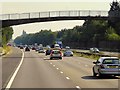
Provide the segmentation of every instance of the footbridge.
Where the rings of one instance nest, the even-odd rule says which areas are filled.
[[[85,10],[70,10],[68,11],[56,11],[40,12],[36,12],[26,13],[22,13],[6,14],[1,14],[0,17],[0,22],[2,23],[2,27],[4,27],[16,25],[31,23],[40,22],[56,21],[65,20],[80,20],[95,19],[97,20],[102,19],[107,20],[108,18],[108,11],[101,11]]]

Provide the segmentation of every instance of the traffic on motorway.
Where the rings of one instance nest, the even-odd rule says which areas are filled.
[[[101,77],[109,75],[116,76],[120,76],[120,59],[117,57],[100,57],[97,61],[93,62],[94,65],[92,69],[93,76],[97,77],[95,76],[99,75],[97,76]],[[49,59],[51,60],[53,59],[57,59],[62,60],[63,56],[65,57],[72,56],[74,55],[72,50],[71,50],[69,46],[66,46],[64,50],[59,46],[59,44],[52,45],[54,46],[52,48],[48,45],[45,47],[44,48],[42,44],[39,45],[35,45],[37,46],[31,45],[24,45],[26,46],[22,45],[18,46],[20,49],[24,49],[25,52],[32,50],[34,50],[39,53],[44,53],[46,56],[49,55]],[[93,53],[100,53],[99,49],[97,48],[90,48],[90,52]]]
[[[10,88],[78,88],[76,89],[85,88],[108,88],[108,90],[115,88],[116,88],[119,86],[118,82],[120,74],[120,59],[117,57],[101,57],[96,60],[89,58],[77,56],[75,52],[68,46],[64,47],[66,48],[62,48],[57,44],[55,44],[54,47],[49,45],[48,45],[45,47],[44,48],[42,44],[38,45],[23,45],[9,46],[14,50],[12,50],[14,54],[13,53],[12,57],[17,56],[17,51],[23,52],[22,59],[23,60],[21,66],[20,65],[18,71],[16,74],[14,78],[15,79],[11,81],[11,79],[7,82],[8,84],[4,84],[4,86],[7,85],[6,87],[10,86]],[[4,83],[6,82],[7,78],[5,77]],[[91,52],[91,54],[95,53],[99,53],[97,52]],[[12,58],[10,59],[16,60],[16,58]],[[13,82],[10,85],[9,84],[9,82]],[[10,76],[6,74],[7,73],[4,73],[8,76]],[[21,58],[17,58],[18,60]],[[6,66],[6,70],[8,70],[7,68]],[[11,78],[13,78],[14,74],[13,76]],[[6,59],[8,58],[3,58]],[[8,66],[11,67],[13,66]]]

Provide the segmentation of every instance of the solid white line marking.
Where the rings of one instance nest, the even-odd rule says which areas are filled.
[[[7,85],[6,88],[10,88],[18,72],[23,62],[24,57],[24,53],[21,49],[22,53],[22,58],[20,62],[13,75]]]
[[[55,67],[55,65],[52,66]]]
[[[62,71],[59,73],[64,73]]]
[[[71,78],[67,77],[65,78],[69,80]]]
[[[60,68],[55,68],[58,70]]]
[[[82,89],[78,86],[76,86],[77,89]]]

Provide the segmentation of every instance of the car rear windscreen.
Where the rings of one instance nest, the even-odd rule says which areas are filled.
[[[120,64],[120,59],[105,59],[103,62],[103,64]]]
[[[54,51],[51,53],[56,54],[60,54],[60,51]]]

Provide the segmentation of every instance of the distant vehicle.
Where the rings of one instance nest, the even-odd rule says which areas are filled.
[[[41,47],[38,51],[38,53],[45,53],[45,50],[42,48]]]
[[[18,47],[21,49],[22,49],[25,47],[23,46]]]
[[[25,47],[25,51],[30,51],[29,47]]]
[[[35,51],[39,51],[39,48],[37,47],[36,46]]]
[[[70,47],[68,46],[66,46],[65,49],[70,49]]]
[[[58,49],[61,49],[59,45],[60,44],[56,44],[55,43],[54,48]]]
[[[90,52],[93,53],[99,53],[100,52],[98,48],[90,48]]]
[[[33,45],[32,50],[35,50],[35,47]]]
[[[73,52],[70,50],[66,50],[63,55],[66,56],[73,56]]]
[[[63,48],[62,43],[63,42],[58,40],[57,39],[56,44],[58,44],[61,49]]]
[[[13,46],[9,43],[7,43],[7,46]]]
[[[48,49],[52,48],[48,45],[45,47]]]
[[[120,59],[116,57],[100,57],[96,62],[92,62],[96,65],[93,66],[93,76],[97,76],[98,75],[100,77],[104,75],[109,75],[120,76],[120,68],[119,70],[120,66]]]
[[[49,56],[52,50],[51,49],[47,49],[45,55],[46,53],[46,57],[48,54]]]
[[[52,50],[50,56],[51,61],[53,58],[57,58],[62,59],[62,52],[59,50]]]

